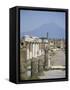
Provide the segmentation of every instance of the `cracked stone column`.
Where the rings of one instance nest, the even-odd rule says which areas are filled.
[[[27,53],[26,48],[21,48],[20,51],[20,79],[22,80],[26,80],[27,78],[27,62],[26,64],[27,58]]]
[[[38,60],[35,58],[33,58],[31,62],[31,77],[36,77],[38,74]]]
[[[38,60],[38,71],[39,75],[43,74],[43,62],[42,58]]]
[[[45,49],[44,52],[45,52],[44,59],[44,70],[46,68],[47,70],[48,66],[48,49]]]
[[[48,68],[52,67],[51,66],[51,52],[49,50],[48,55]]]

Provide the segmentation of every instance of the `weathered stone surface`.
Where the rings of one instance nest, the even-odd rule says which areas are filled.
[[[21,80],[23,80],[27,79],[27,68],[26,55],[26,49],[24,48],[22,49],[20,49],[20,76]]]
[[[44,62],[44,70],[46,66],[47,68],[48,66],[48,49],[45,50]]]
[[[37,76],[38,72],[38,60],[35,58],[33,58],[31,62],[31,77]]]
[[[38,61],[38,71],[39,75],[43,73],[43,61],[44,60],[40,59]]]

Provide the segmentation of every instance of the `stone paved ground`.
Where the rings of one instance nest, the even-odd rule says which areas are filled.
[[[47,71],[44,71],[42,76],[39,76],[40,79],[44,79],[55,78],[61,78],[65,77],[65,70],[51,70]],[[61,50],[56,51],[56,54],[52,57],[51,61],[51,65],[56,66],[64,66],[65,64],[65,53]]]
[[[63,66],[65,65],[65,55],[64,51],[60,50],[56,51],[56,54],[52,57],[51,61],[51,65],[56,66],[64,65]]]
[[[65,70],[51,70],[47,71],[42,72],[44,73],[43,76],[39,76],[40,79],[45,79],[58,78],[64,78],[65,76]]]

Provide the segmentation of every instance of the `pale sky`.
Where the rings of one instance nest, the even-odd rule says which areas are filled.
[[[65,30],[65,13],[63,12],[57,12],[43,11],[39,11],[25,10],[20,10],[20,34],[22,34],[24,32],[28,32],[34,30],[44,24],[53,23],[57,24],[57,25]],[[63,32],[64,32],[64,31],[63,30]],[[54,34],[55,36],[55,33]]]

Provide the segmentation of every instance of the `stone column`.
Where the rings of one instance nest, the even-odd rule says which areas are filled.
[[[34,57],[34,42],[33,44],[33,59]]]
[[[34,58],[36,58],[36,43],[34,43]]]
[[[31,60],[33,55],[32,50],[32,43],[30,41],[29,45],[30,44],[29,48],[30,58]]]
[[[27,49],[27,60],[31,59],[30,58],[30,53],[29,44],[28,42]]]
[[[38,60],[38,71],[39,75],[43,74],[43,62],[42,58]]]
[[[51,66],[51,57],[49,53],[48,58],[48,68],[52,67]]]
[[[36,77],[38,73],[38,60],[35,58],[33,58],[31,62],[31,77]]]
[[[34,48],[34,57],[37,58],[37,46],[35,41]]]
[[[46,68],[47,70],[48,66],[48,49],[45,49],[44,52],[45,52],[44,59],[44,70]]]
[[[26,80],[27,78],[27,52],[26,48],[21,48],[20,51],[20,79],[22,80]]]

